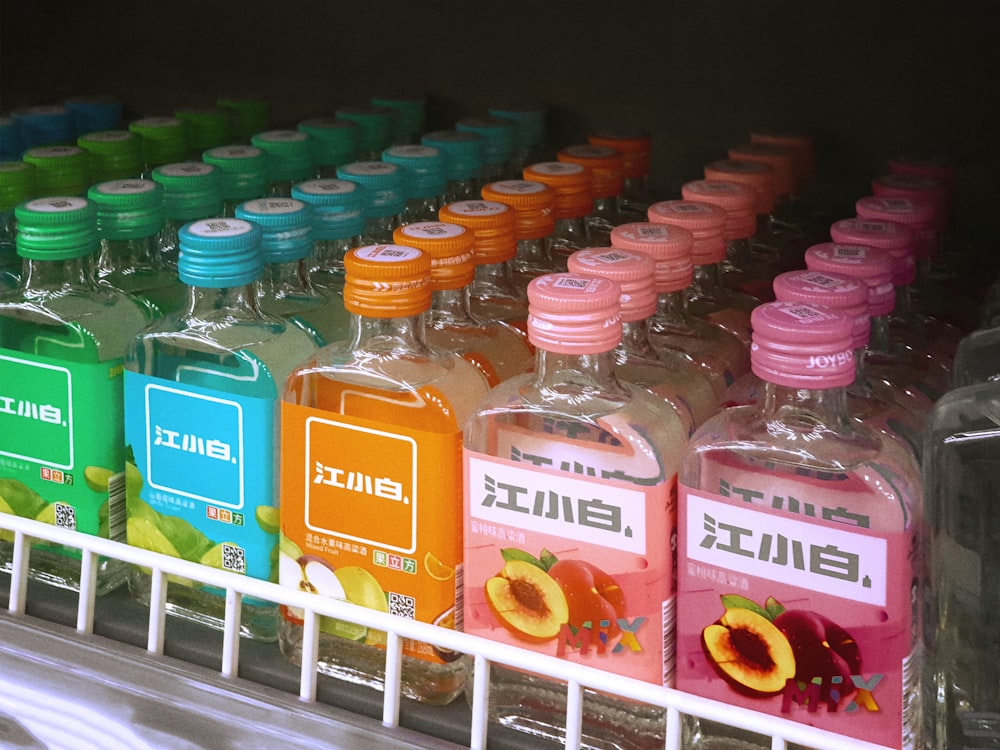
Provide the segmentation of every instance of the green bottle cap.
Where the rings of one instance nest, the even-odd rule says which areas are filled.
[[[273,182],[289,181],[296,182],[314,177],[315,165],[311,135],[297,130],[273,130],[255,134],[251,140],[253,145],[265,151],[269,155],[268,164],[269,179]]]
[[[317,166],[330,166],[335,167],[354,161],[357,155],[360,133],[360,129],[356,122],[334,117],[320,117],[302,121],[297,126],[298,130],[307,134],[312,138]]]
[[[185,123],[178,118],[154,116],[141,119],[131,122],[128,129],[142,138],[141,150],[145,166],[151,169],[162,165],[181,161],[187,157],[188,145]]]
[[[141,137],[127,130],[103,130],[84,134],[78,138],[77,145],[89,152],[91,156],[91,182],[99,182],[137,177],[142,171]]]
[[[263,196],[267,193],[268,179],[268,154],[261,149],[250,145],[229,145],[207,150],[202,155],[203,162],[217,167],[220,172],[220,182],[223,198],[230,200],[244,200]]]
[[[188,223],[178,231],[179,254],[178,263],[178,275],[183,284],[211,288],[225,288],[247,285],[258,279],[264,267],[264,256],[261,243],[262,231],[258,224],[234,218],[211,218]]]
[[[18,204],[35,197],[35,166],[23,161],[5,161],[0,163],[0,212],[7,212],[11,210]]]
[[[41,196],[84,195],[90,183],[90,155],[86,150],[76,146],[60,146],[36,147],[25,152],[23,160],[36,166],[36,193]]]
[[[231,125],[229,112],[221,107],[187,107],[178,109],[174,112],[175,116],[187,124],[187,137],[189,148],[193,151],[199,153],[207,149],[226,144],[230,142]]]
[[[370,103],[374,106],[396,111],[394,136],[397,143],[403,143],[407,140],[424,132],[426,119],[426,97],[420,96],[378,96],[370,98]]]
[[[364,152],[379,153],[392,144],[395,132],[397,114],[395,110],[379,106],[361,104],[341,107],[334,112],[337,118],[350,120],[357,123],[360,129],[359,138],[359,149]]]
[[[32,200],[18,205],[15,209],[18,231],[15,240],[18,254],[27,259],[59,261],[87,256],[98,251],[100,244],[96,220],[96,209],[93,203],[84,198],[73,196],[52,196]]]
[[[162,229],[165,217],[162,185],[151,180],[127,179],[106,181],[92,185],[88,191],[88,199],[95,204],[97,212],[97,226],[100,237],[107,240],[123,240],[138,239],[154,235]]]
[[[223,207],[223,201],[220,180],[220,170],[215,166],[201,162],[180,162],[172,164],[164,165],[153,170],[152,179],[163,186],[165,219],[179,221],[190,221],[220,214]]]
[[[271,102],[262,99],[231,97],[218,98],[216,105],[229,112],[232,139],[243,143],[248,142],[254,134],[269,129]]]

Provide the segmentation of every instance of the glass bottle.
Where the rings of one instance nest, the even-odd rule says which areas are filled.
[[[547,107],[541,103],[529,102],[497,102],[487,108],[489,116],[511,121],[514,125],[514,149],[511,159],[511,170],[514,175],[519,175],[527,165],[549,159],[551,155],[548,148],[547,119]]]
[[[615,348],[620,340],[619,287],[608,279],[559,273],[542,276],[529,283],[529,334],[536,351],[535,372],[512,379],[492,390],[467,422],[463,454],[465,467],[464,632],[660,685],[673,686],[673,566],[671,552],[675,529],[674,484],[679,458],[686,445],[686,432],[674,409],[647,389],[621,381],[616,374]],[[566,686],[539,675],[495,665],[491,666],[489,718],[505,726],[556,742],[565,740]],[[587,690],[583,710],[584,746],[623,749],[663,745],[663,711]]]
[[[91,185],[87,197],[96,206],[97,227],[101,245],[95,273],[99,280],[149,301],[158,315],[175,311],[184,303],[185,291],[174,269],[167,266],[157,244],[164,225],[163,187],[151,180],[131,179],[107,181]]]
[[[606,278],[618,284],[621,290],[621,309],[622,337],[615,349],[616,375],[623,381],[643,386],[662,398],[676,411],[688,435],[715,413],[718,407],[718,399],[711,381],[694,362],[680,357],[660,358],[649,342],[649,318],[656,312],[657,298],[654,279],[656,263],[652,257],[644,253],[616,248],[591,248],[576,251],[568,259],[569,272],[580,275]]]
[[[974,331],[962,338],[958,345],[954,359],[953,382],[954,387],[961,387],[987,381],[1000,381],[1000,326],[992,328],[986,328]]]
[[[230,141],[234,144],[249,145],[252,135],[270,130],[271,104],[267,99],[251,96],[227,96],[216,99],[216,106],[228,112],[230,129]]]
[[[165,220],[159,243],[160,252],[169,268],[177,268],[179,249],[178,231],[184,224],[197,220],[221,215],[223,209],[220,170],[213,165],[197,161],[171,163],[155,168],[151,174],[151,179],[163,187]]]
[[[650,134],[640,129],[632,127],[603,128],[588,134],[588,142],[594,145],[614,148],[622,154],[624,182],[621,194],[620,205],[623,218],[630,222],[641,222],[646,220],[648,208],[655,201],[651,193],[648,179],[651,160],[652,138]]]
[[[555,226],[547,241],[549,257],[559,271],[565,271],[567,259],[573,252],[591,246],[586,227],[586,218],[593,210],[593,177],[588,169],[579,164],[557,161],[534,163],[523,170],[523,180],[543,183],[553,189],[555,196],[552,213],[555,219]]]
[[[74,143],[77,136],[75,117],[70,109],[63,105],[32,105],[16,109],[11,112],[12,117],[18,122],[22,143],[25,150],[40,147],[59,145],[70,145]]]
[[[377,161],[384,150],[392,145],[396,129],[397,112],[393,109],[369,104],[342,105],[335,110],[335,118],[356,122],[359,129],[356,161]]]
[[[150,178],[154,169],[164,165],[182,162],[188,157],[189,149],[185,122],[178,118],[169,116],[151,116],[132,121],[128,127],[129,131],[138,135],[141,139],[141,149],[144,167],[141,176],[146,179]]]
[[[123,108],[122,104],[116,97],[106,94],[73,96],[65,100],[64,106],[73,113],[76,133],[81,134],[102,131],[112,131],[121,129]]]
[[[326,346],[296,369],[287,380],[282,403],[282,456],[280,584],[454,629],[462,616],[456,610],[462,563],[461,524],[462,469],[459,449],[466,420],[489,387],[476,367],[458,355],[427,346],[422,317],[431,304],[430,257],[415,248],[392,245],[356,247],[345,256],[344,302],[352,316],[350,337]],[[329,618],[320,619],[319,670],[342,680],[379,689],[383,684],[385,633]],[[469,665],[460,655],[407,640],[403,645],[403,694],[428,703],[447,704],[463,691]],[[281,652],[296,663],[302,659],[302,614],[284,607],[280,630]],[[377,478],[365,492],[344,482],[348,474]]]
[[[721,327],[749,347],[750,337],[749,313],[760,301],[747,294],[726,288],[721,282],[722,264],[726,258],[727,245],[724,233],[727,220],[727,212],[715,204],[686,200],[672,200],[653,203],[648,212],[650,222],[670,224],[687,229],[692,235],[691,259],[694,266],[694,277],[688,292],[688,305],[691,313]]]
[[[584,220],[587,235],[591,245],[604,247],[610,244],[610,233],[613,227],[623,222],[620,197],[624,187],[624,157],[618,150],[611,147],[588,144],[578,144],[562,148],[557,153],[557,161],[579,164],[590,171],[592,179],[592,189],[593,205],[591,211]]]
[[[336,168],[357,160],[360,129],[356,122],[334,117],[315,117],[298,122],[297,129],[309,135],[312,140],[316,165],[316,174],[321,179],[336,178]]]
[[[343,258],[347,251],[363,244],[361,238],[365,228],[364,199],[363,189],[356,182],[334,179],[319,179],[298,183],[293,186],[292,197],[310,204],[313,208],[313,230],[314,246],[310,257],[311,265],[310,275],[314,283],[342,300],[343,280],[344,273]],[[341,322],[344,330],[348,319],[345,310]]]
[[[406,202],[401,218],[403,224],[425,221],[436,221],[438,211],[444,203],[444,195],[447,185],[444,154],[437,148],[419,144],[394,145],[382,153],[382,161],[392,163],[402,167],[405,173],[406,191]]]
[[[478,368],[491,388],[511,377],[530,371],[534,358],[521,332],[504,322],[477,317],[471,312],[470,289],[476,270],[473,249],[475,239],[472,231],[460,225],[434,221],[407,224],[395,229],[394,236],[396,244],[418,248],[431,257],[431,280],[432,296],[431,307],[425,314],[425,329],[427,344],[458,353]]]
[[[477,188],[488,182],[514,178],[518,174],[513,171],[512,160],[514,155],[515,137],[515,128],[513,123],[505,118],[488,116],[467,116],[456,121],[455,129],[460,132],[471,132],[483,137],[482,162]]]
[[[269,187],[268,153],[256,146],[236,144],[207,149],[202,155],[202,161],[217,168],[219,175],[219,185],[223,203],[220,215],[231,218],[235,216],[236,206],[245,201],[267,196]]]
[[[122,368],[129,342],[149,320],[148,310],[125,292],[95,281],[93,267],[100,244],[94,205],[84,198],[59,196],[33,199],[15,207],[18,253],[24,261],[21,285],[0,295],[0,381],[3,385],[0,413],[0,495],[5,500],[1,510],[88,534],[124,541],[126,458],[123,424]],[[78,589],[81,567],[79,550],[41,543],[34,545],[30,559],[30,577],[58,587]],[[128,569],[118,561],[101,558],[97,566],[97,591],[105,592],[124,582]],[[11,549],[5,540],[0,545],[4,565],[9,565]]]
[[[445,155],[447,183],[444,198],[445,203],[479,198],[480,182],[483,160],[484,138],[479,133],[451,130],[437,130],[424,134],[421,138],[422,144],[440,149]]]
[[[313,340],[303,330],[259,309],[255,284],[264,267],[260,227],[245,221],[220,217],[187,223],[180,231],[179,277],[187,288],[187,302],[181,310],[157,320],[134,338],[125,366],[125,438],[133,456],[128,489],[127,536],[130,545],[265,580],[275,580],[278,539],[277,482],[277,405],[283,383],[293,367],[317,350]],[[221,630],[225,620],[225,592],[171,575],[166,586],[168,614]],[[271,642],[277,638],[277,605],[245,596],[241,606],[240,632],[242,636]],[[147,605],[151,595],[150,572],[134,566],[129,575],[130,592]]]
[[[35,166],[35,190],[38,197],[57,196],[74,196],[85,197],[87,189],[91,183],[90,178],[90,157],[87,151],[75,145],[56,145],[32,148],[26,151],[22,160]]]
[[[484,184],[481,192],[483,199],[508,205],[515,213],[515,237],[517,241],[516,255],[509,263],[512,284],[520,296],[526,299],[526,288],[531,279],[544,274],[558,271],[548,252],[547,238],[555,229],[555,219],[552,214],[555,200],[554,190],[542,183],[525,180],[506,180]]]
[[[267,153],[268,197],[290,197],[292,184],[317,177],[312,140],[308,133],[292,129],[266,131],[254,134],[251,138],[251,144]]]
[[[143,166],[140,137],[128,130],[104,130],[102,131],[86,131],[77,140],[77,146],[86,150],[90,155],[89,178],[92,183],[121,179],[139,179]]]
[[[402,223],[401,219],[406,203],[406,182],[405,171],[399,165],[381,161],[361,161],[343,165],[337,169],[337,179],[353,182],[359,186],[364,197],[365,228],[362,234],[362,241],[366,244],[391,244],[393,230]]]
[[[771,302],[753,310],[753,368],[766,382],[759,404],[723,410],[699,429],[685,454],[679,478],[677,644],[677,687],[684,691],[895,748],[921,748],[919,684],[921,657],[918,641],[922,566],[918,553],[923,511],[916,462],[895,463],[901,452],[848,416],[846,390],[856,372],[850,344],[854,321],[840,310],[797,302]],[[722,737],[742,740],[739,748],[771,747],[738,730],[718,728],[707,722],[688,721],[685,748],[718,747]]]
[[[0,161],[0,292],[16,287],[20,281],[22,261],[17,252],[16,245],[16,229],[15,206],[34,197],[34,166],[22,161]]]
[[[188,147],[187,159],[200,159],[203,152],[209,149],[232,143],[230,115],[228,110],[222,107],[209,105],[204,107],[194,106],[185,106],[175,110],[173,115],[185,123],[186,128],[186,139]]]
[[[395,111],[393,137],[392,146],[419,144],[421,135],[426,131],[426,110],[427,100],[425,96],[419,95],[387,95],[391,92],[383,92],[384,95],[371,97],[369,101],[372,106]]]

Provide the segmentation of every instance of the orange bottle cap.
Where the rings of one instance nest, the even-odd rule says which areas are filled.
[[[624,189],[624,160],[620,151],[613,147],[589,144],[567,146],[557,153],[557,161],[578,164],[589,169],[593,177],[593,199],[617,197]]]
[[[441,222],[417,222],[397,227],[393,233],[393,240],[396,244],[418,248],[431,257],[431,281],[432,291],[464,288],[473,281],[475,270],[475,263],[473,253],[474,236],[472,232],[461,225]]]
[[[650,170],[652,138],[648,133],[634,128],[615,128],[598,130],[588,136],[588,142],[594,145],[611,147],[620,151],[623,157],[624,177],[629,178],[638,178],[647,176]]]
[[[485,200],[502,203],[511,207],[515,215],[515,236],[517,240],[528,239],[540,239],[552,233],[555,227],[553,212],[555,193],[553,189],[543,183],[526,180],[506,180],[486,184],[480,193]]]
[[[755,210],[756,215],[768,215],[773,211],[775,202],[774,173],[773,168],[762,162],[726,159],[711,162],[703,168],[704,179],[738,182],[746,184],[753,188],[757,199]]]
[[[802,189],[814,179],[816,169],[815,140],[811,134],[796,132],[762,131],[755,131],[750,134],[750,143],[755,144],[764,144],[780,146],[790,149],[794,155],[794,170],[798,187]]]
[[[732,147],[728,151],[728,157],[733,160],[758,162],[766,164],[774,170],[774,188],[776,196],[780,198],[794,194],[797,187],[795,169],[795,152],[787,147],[774,144],[748,143]]]
[[[742,183],[727,181],[698,180],[682,184],[681,193],[684,200],[710,203],[723,209],[726,213],[726,222],[723,234],[726,240],[741,239],[752,237],[756,230],[756,218],[754,209],[755,197],[753,189],[748,185]]]
[[[351,313],[376,318],[390,318],[414,316],[430,308],[432,291],[430,282],[431,260],[429,255],[414,247],[398,245],[370,245],[350,250],[344,257],[345,275],[343,294],[345,308]]]
[[[440,221],[460,225],[472,231],[474,238],[473,252],[477,265],[505,262],[515,257],[517,245],[514,229],[515,225],[515,213],[513,209],[502,203],[484,200],[468,200],[447,204],[438,211]]]
[[[522,175],[525,180],[540,182],[552,188],[556,194],[552,213],[556,219],[583,218],[593,211],[593,176],[589,169],[579,164],[557,161],[550,161],[528,165],[523,171]]]

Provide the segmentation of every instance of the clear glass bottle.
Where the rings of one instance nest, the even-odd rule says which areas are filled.
[[[392,145],[396,130],[397,110],[370,104],[357,104],[337,107],[334,117],[355,122],[359,128],[356,161],[377,161],[384,150]]]
[[[209,106],[183,106],[174,111],[174,116],[184,122],[186,127],[186,139],[188,147],[187,159],[200,159],[203,152],[209,149],[232,143],[232,133],[229,110],[216,105]]]
[[[558,161],[534,163],[523,170],[523,179],[548,185],[554,192],[555,196],[552,213],[555,219],[555,227],[547,239],[549,257],[559,271],[565,271],[567,259],[573,252],[590,246],[590,240],[587,234],[586,219],[593,209],[593,178],[588,169],[582,165]]]
[[[268,197],[290,197],[292,184],[317,177],[316,164],[311,136],[303,131],[291,129],[265,131],[251,136],[251,144],[267,153]]]
[[[539,277],[529,284],[529,334],[536,351],[535,371],[494,387],[467,422],[464,447],[465,491],[464,629],[467,633],[661,685],[673,686],[673,565],[671,551],[675,536],[674,482],[680,456],[686,445],[686,432],[674,409],[647,389],[621,381],[616,374],[615,349],[622,335],[619,314],[620,287],[607,279],[559,273]],[[558,742],[565,740],[566,686],[545,677],[495,665],[491,668],[489,719],[504,726]],[[583,746],[623,750],[664,744],[664,712],[587,690],[583,710]]]
[[[160,252],[169,267],[177,269],[179,251],[178,231],[184,224],[200,219],[221,216],[224,204],[222,195],[220,170],[213,165],[198,161],[165,164],[152,170],[151,179],[163,187],[165,220],[159,243]]]
[[[447,183],[444,198],[445,203],[476,199],[479,195],[483,160],[484,138],[479,133],[452,130],[437,130],[424,134],[421,138],[422,144],[440,149],[445,154]]]
[[[20,281],[22,261],[17,252],[16,245],[16,227],[15,206],[34,197],[34,166],[22,161],[0,161],[0,292],[16,287]]]
[[[90,153],[89,179],[94,183],[123,179],[139,179],[143,166],[140,137],[128,130],[105,130],[101,131],[87,131],[77,139],[77,145]]]
[[[361,188],[364,199],[365,228],[362,234],[362,239],[365,244],[391,244],[393,230],[402,223],[401,219],[406,203],[406,179],[404,169],[396,164],[380,161],[360,161],[341,166],[337,170],[337,179],[354,182]]]
[[[650,190],[649,179],[652,145],[652,138],[650,134],[640,129],[632,127],[614,127],[597,130],[588,135],[588,142],[594,145],[614,148],[622,154],[624,182],[621,194],[620,205],[623,218],[629,222],[641,222],[646,220],[648,208],[655,201]]]
[[[513,161],[515,142],[515,127],[513,122],[504,118],[486,115],[464,117],[455,122],[455,129],[460,132],[470,132],[480,135],[483,139],[482,159],[481,170],[478,176],[477,191],[484,183],[513,178],[518,176],[513,167]]]
[[[0,433],[0,495],[5,500],[1,510],[86,533],[124,541],[126,464],[123,418],[122,368],[129,342],[149,320],[148,310],[125,292],[95,281],[93,267],[100,245],[95,207],[85,197],[42,197],[19,204],[15,209],[18,228],[15,244],[24,264],[21,285],[0,295]],[[30,577],[63,588],[78,589],[81,569],[79,551],[41,543],[32,546]],[[99,559],[97,579],[98,591],[105,592],[124,582],[128,570],[119,561]],[[0,546],[4,565],[9,565],[11,549],[6,539]]]
[[[151,178],[153,170],[164,165],[182,162],[188,157],[189,150],[186,126],[185,122],[176,117],[166,116],[151,116],[138,119],[129,123],[128,130],[138,135],[141,139],[141,149],[144,166],[141,176],[145,179]]]
[[[100,131],[119,130],[122,126],[123,105],[117,98],[109,94],[97,94],[74,96],[65,100],[64,106],[73,113],[76,132],[82,134]]]
[[[364,201],[363,188],[350,180],[320,179],[298,183],[293,186],[292,197],[310,204],[313,208],[313,227],[314,247],[310,257],[311,265],[310,274],[314,283],[322,287],[342,300],[344,271],[343,258],[347,251],[363,244],[361,238],[365,228]],[[341,322],[345,327],[348,320],[346,313]]]
[[[896,463],[902,452],[849,417],[846,392],[855,372],[851,343],[854,320],[836,309],[796,302],[771,302],[753,310],[753,369],[766,381],[763,397],[757,405],[724,409],[693,436],[679,476],[677,643],[677,687],[687,692],[894,748],[921,749],[919,682],[922,662],[919,641],[922,562],[918,551],[923,523],[919,470],[914,461]],[[684,747],[771,747],[771,742],[734,729],[688,719]]]
[[[542,183],[525,180],[506,180],[485,184],[481,191],[482,199],[508,205],[515,213],[515,237],[517,241],[516,255],[509,263],[512,283],[519,295],[526,299],[527,284],[538,276],[558,271],[549,254],[547,238],[555,230],[555,218],[552,214],[556,195],[551,188]]]
[[[550,159],[552,155],[548,146],[547,120],[548,112],[544,104],[527,101],[521,102],[497,102],[487,108],[490,116],[508,120],[514,123],[514,149],[511,159],[511,167],[513,175],[519,175],[525,167],[530,164]]]
[[[580,275],[606,278],[618,284],[621,290],[621,309],[622,337],[615,349],[616,374],[623,381],[643,386],[662,398],[676,411],[689,435],[718,410],[718,399],[712,382],[697,364],[685,358],[660,358],[649,342],[649,318],[656,312],[657,296],[654,279],[656,263],[652,257],[644,253],[616,248],[591,248],[576,251],[568,259],[569,272]]]
[[[31,105],[12,110],[11,115],[18,122],[22,144],[25,150],[54,145],[72,145],[78,136],[74,114],[67,106],[58,105]]]
[[[180,229],[179,276],[188,289],[184,308],[153,323],[135,337],[126,362],[125,389],[125,441],[132,453],[127,508],[127,540],[131,545],[261,579],[275,581],[278,540],[277,481],[278,400],[287,374],[317,348],[310,336],[282,318],[264,313],[258,304],[255,284],[264,267],[260,227],[245,221],[221,217],[191,222]],[[221,630],[225,620],[225,592],[171,575],[167,585],[167,612],[173,616]],[[276,604],[247,597],[242,600],[240,630],[243,636],[268,642],[277,639],[278,615]],[[131,594],[146,604],[151,596],[150,571],[135,567],[128,574]]]
[[[90,183],[90,157],[87,151],[75,145],[56,145],[28,149],[22,159],[35,167],[35,190],[38,197],[61,196],[74,196],[85,197]]]
[[[216,99],[216,106],[226,111],[229,115],[230,133],[230,141],[234,144],[249,145],[251,137],[257,133],[270,130],[271,102],[264,98],[252,96],[225,96]]]
[[[447,185],[444,154],[437,148],[420,144],[408,144],[389,147],[382,154],[381,160],[401,166],[405,172],[406,184],[406,203],[401,216],[401,224],[427,221],[436,221],[438,211],[444,203],[444,196]]]
[[[973,331],[962,338],[959,342],[954,359],[953,380],[954,387],[962,387],[983,382],[1000,380],[1000,326]]]
[[[460,354],[478,368],[491,388],[509,378],[530,371],[534,361],[534,356],[521,332],[503,321],[486,319],[473,315],[471,308],[470,288],[476,271],[473,248],[475,241],[473,231],[460,225],[436,221],[406,224],[396,229],[393,236],[396,244],[418,248],[431,257],[431,276],[432,298],[431,307],[425,315],[425,331],[427,344]]]
[[[422,317],[431,304],[430,257],[416,249],[392,244],[355,248],[345,256],[346,280],[343,299],[352,316],[351,336],[327,346],[296,369],[287,380],[282,403],[282,459],[280,584],[453,629],[461,625],[461,613],[456,611],[462,577],[461,517],[462,471],[459,453],[465,421],[489,388],[476,367],[458,355],[427,346]],[[382,688],[385,634],[327,617],[320,622],[319,670],[350,683]],[[452,701],[464,688],[469,665],[460,655],[408,640],[403,645],[403,695],[438,705]],[[280,631],[281,652],[296,663],[302,659],[302,614],[284,607]],[[346,480],[347,475],[374,478],[366,491]]]
[[[97,279],[150,302],[158,315],[173,312],[182,305],[186,297],[184,288],[177,277],[176,270],[167,266],[159,249],[158,241],[164,224],[163,188],[151,180],[132,179],[107,181],[91,185],[87,198],[96,205],[97,226],[101,244],[96,270]]]
[[[426,131],[426,112],[427,100],[425,96],[412,94],[408,95],[390,94],[392,92],[381,92],[385,95],[371,97],[369,101],[372,106],[395,111],[393,138],[393,145],[411,145],[420,143],[420,136]]]
[[[589,242],[594,246],[604,247],[610,245],[610,234],[613,227],[624,222],[621,211],[621,197],[624,187],[624,158],[621,152],[612,147],[587,144],[578,144],[564,147],[557,152],[557,161],[579,164],[589,170],[592,178],[592,188],[593,204],[592,209],[584,221]]]
[[[202,161],[217,168],[219,172],[219,185],[223,201],[223,205],[220,215],[231,218],[235,216],[235,209],[242,202],[267,196],[269,186],[268,153],[256,146],[236,144],[207,149],[202,155]]]
[[[297,124],[297,129],[309,135],[312,140],[316,165],[316,174],[321,179],[336,178],[336,169],[342,165],[352,163],[358,159],[360,128],[356,122],[334,117],[317,117],[304,120]]]

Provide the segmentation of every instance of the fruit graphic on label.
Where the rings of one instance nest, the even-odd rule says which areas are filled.
[[[486,581],[485,588],[486,600],[490,610],[503,627],[520,639],[531,642],[544,642],[555,638],[569,618],[569,606],[562,587],[547,571],[531,562],[519,559],[508,559],[500,573]]]
[[[279,509],[273,506],[261,505],[256,508],[255,517],[258,525],[265,533],[274,534],[279,532]]]
[[[441,581],[451,580],[455,575],[455,567],[446,565],[442,562],[432,553],[428,551],[425,555],[424,560],[424,568],[430,577],[436,580]]]
[[[388,613],[388,602],[384,591],[379,583],[371,573],[363,568],[356,566],[347,566],[336,569],[335,574],[341,585],[347,600],[352,603],[372,609]]]
[[[433,620],[433,624],[448,629],[454,629],[455,625],[455,607],[450,607]],[[434,645],[432,648],[435,654],[444,662],[451,662],[456,660],[462,656],[461,652],[457,652]]]
[[[38,514],[35,519],[40,522],[54,525],[56,520],[56,503],[53,502],[45,506]]]
[[[703,645],[710,661],[734,686],[750,694],[773,694],[781,691],[796,672],[796,660],[792,647],[785,635],[772,621],[767,610],[747,600],[753,607],[739,605],[726,607],[726,597],[722,597],[725,611],[718,621],[706,627],[702,632]]]
[[[578,560],[559,560],[548,569],[548,573],[561,587],[568,605],[568,623],[575,628],[603,628],[611,638],[621,632],[617,621],[625,616],[625,600],[623,591],[614,578],[589,562]]]
[[[7,529],[0,529],[0,541],[12,542],[14,538],[14,531]],[[5,513],[14,515],[13,510],[4,498],[0,495],[0,513]]]
[[[804,610],[788,610],[775,618],[774,625],[785,635],[791,646],[796,662],[795,680],[807,684],[820,680],[820,699],[838,701],[853,693],[855,689],[850,676],[860,674],[861,662],[860,650],[854,639],[845,629],[818,613]],[[833,695],[831,689],[837,691]]]
[[[103,493],[108,492],[109,486],[109,481],[114,472],[113,470],[99,466],[87,466],[84,470],[84,478],[89,488],[96,492]]]
[[[6,506],[10,508],[10,512],[16,515],[34,519],[47,503],[39,494],[20,481],[12,478],[0,478],[0,498],[4,499]]]

